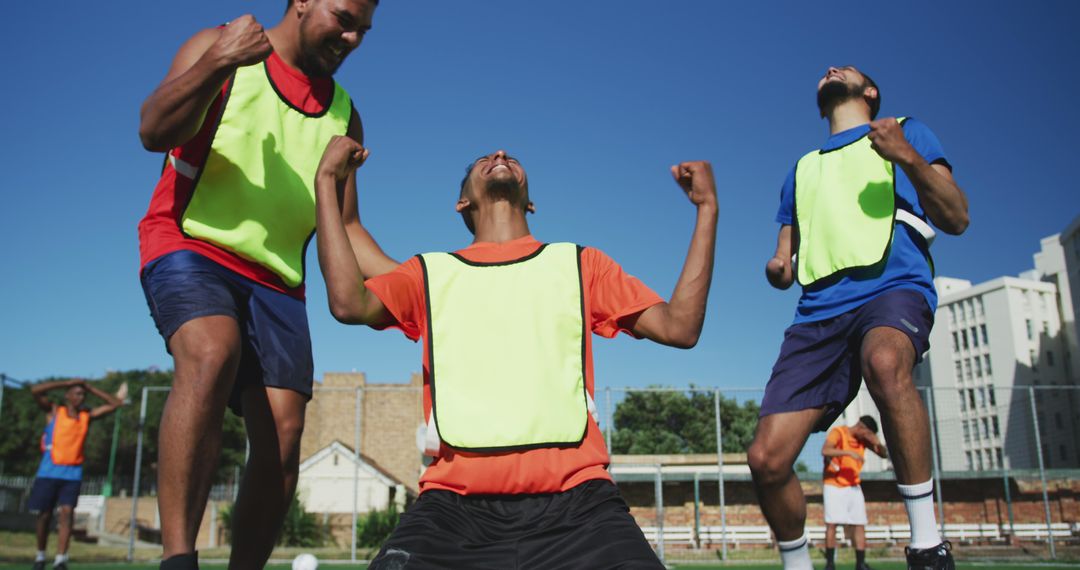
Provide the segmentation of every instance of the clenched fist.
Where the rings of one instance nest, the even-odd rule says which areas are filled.
[[[364,163],[369,153],[359,142],[346,136],[339,136],[335,135],[330,140],[324,152],[317,170],[317,176],[331,176],[338,182],[344,181],[348,176]]]
[[[870,131],[868,135],[872,147],[883,159],[902,165],[911,164],[918,157],[917,153],[906,139],[902,127],[894,117],[875,120],[870,123]]]
[[[706,206],[717,207],[717,200],[715,182],[710,162],[705,161],[690,161],[671,166],[671,172],[676,182],[683,190],[694,205],[699,207]]]
[[[263,28],[251,14],[241,16],[230,22],[223,28],[221,34],[210,48],[209,53],[224,67],[240,67],[256,64],[266,59],[273,50],[272,46]]]

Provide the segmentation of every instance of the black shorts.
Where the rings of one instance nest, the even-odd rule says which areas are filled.
[[[826,407],[826,414],[814,429],[821,432],[829,427],[857,395],[862,382],[861,353],[862,338],[873,328],[890,327],[906,334],[911,342],[918,362],[929,347],[929,336],[933,323],[933,317],[924,295],[914,290],[898,289],[881,294],[855,309],[829,319],[792,325],[785,332],[781,350],[765,390],[760,412],[761,416],[821,407]]]
[[[74,480],[39,477],[34,480],[27,504],[27,510],[34,512],[52,512],[57,505],[75,508],[81,489],[81,480]]]
[[[470,497],[443,490],[426,491],[403,516],[399,524],[370,565],[368,570],[489,569],[493,570],[622,569],[664,569],[615,486],[610,481],[592,480],[561,493]]]
[[[290,389],[311,398],[313,382],[313,361],[305,302],[250,280],[194,252],[181,250],[156,258],[142,270],[141,281],[151,314],[168,350],[168,340],[185,323],[196,318],[214,315],[230,316],[237,321],[241,335],[241,357],[229,405],[237,414],[241,414],[241,394],[248,385]]]

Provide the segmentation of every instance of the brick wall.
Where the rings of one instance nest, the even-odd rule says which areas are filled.
[[[1009,519],[1003,481],[997,478],[944,480],[942,486],[946,521],[952,523],[985,523],[1008,525]],[[898,498],[894,481],[864,481],[863,488],[867,504],[868,522],[872,525],[907,523],[906,511]],[[750,481],[725,481],[726,522],[730,525],[766,525],[757,504],[755,494]],[[1009,479],[1014,523],[1045,523],[1041,482],[1037,479]],[[678,526],[692,526],[694,521],[694,494],[692,482],[668,482],[663,485],[665,525]],[[1080,522],[1080,481],[1073,479],[1049,481],[1048,492],[1052,522]],[[630,505],[633,516],[643,526],[656,526],[655,493],[653,482],[619,483],[620,491]],[[700,482],[701,525],[719,525],[718,490],[715,482]],[[808,525],[824,525],[821,482],[803,482],[802,486],[808,502]]]

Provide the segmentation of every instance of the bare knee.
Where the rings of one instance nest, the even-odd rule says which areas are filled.
[[[895,350],[881,348],[864,355],[863,368],[864,375],[867,380],[867,386],[871,393],[878,402],[887,406],[891,402],[897,402],[916,394],[911,371],[911,363]]]
[[[792,472],[793,462],[784,457],[777,450],[773,449],[765,442],[755,439],[748,450],[747,455],[748,463],[755,481],[762,485],[767,486],[782,483],[788,479]]]

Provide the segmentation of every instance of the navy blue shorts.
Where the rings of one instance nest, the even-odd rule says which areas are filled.
[[[912,342],[918,363],[929,347],[928,341],[934,318],[923,294],[912,290],[900,289],[883,293],[857,308],[830,319],[792,325],[785,332],[780,352],[765,390],[760,412],[760,416],[824,407],[827,413],[814,429],[821,432],[828,428],[856,396],[862,383],[861,354],[862,339],[874,327],[890,327],[905,333]]]
[[[38,477],[34,481],[27,504],[27,510],[34,512],[52,512],[57,505],[74,507],[77,503],[81,487],[81,480],[71,480],[52,478]]]
[[[562,493],[540,494],[464,496],[445,490],[428,490],[402,515],[399,523],[369,566],[369,570],[429,570],[458,568],[499,570],[509,568],[527,570],[585,568],[591,569],[660,570],[664,568],[644,536],[615,485],[609,481],[591,480]]]
[[[181,250],[160,257],[146,266],[141,275],[142,286],[154,321],[168,348],[168,340],[185,323],[196,318],[214,315],[230,316],[238,322],[241,334],[242,350],[236,381],[228,405],[240,415],[242,391],[251,385],[290,389],[311,398],[313,382],[313,361],[305,302],[250,280],[194,252]]]

